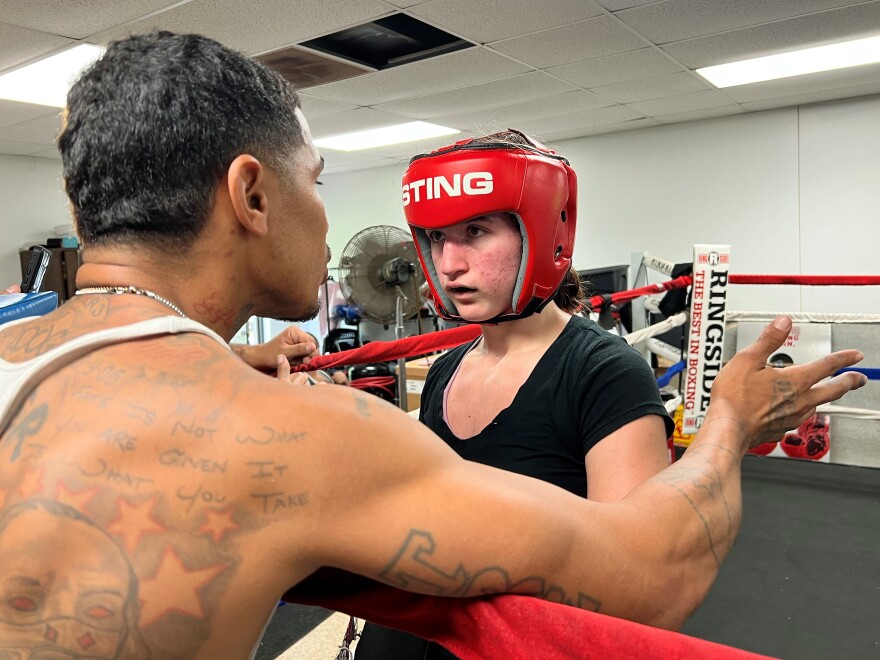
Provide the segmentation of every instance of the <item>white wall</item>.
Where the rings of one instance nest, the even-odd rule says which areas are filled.
[[[690,261],[693,243],[730,243],[733,273],[782,274],[880,274],[878,250],[880,235],[880,98],[873,97],[569,140],[552,145],[569,158],[579,175],[579,223],[574,264],[582,269],[630,263],[630,253],[646,251],[676,261]],[[406,164],[396,166],[325,176],[324,194],[331,223],[330,240],[335,255],[353,234],[370,224],[403,224],[398,185]],[[730,291],[730,309],[774,311],[837,311],[857,313],[880,313],[880,287],[849,287],[733,286]]]
[[[390,225],[407,229],[402,210],[400,184],[402,176],[406,168],[406,160],[397,165],[336,174],[323,175],[321,179],[324,184],[320,191],[325,201],[330,226],[328,240],[333,256],[330,266],[336,266],[343,249],[348,242],[358,231],[373,225]]]
[[[800,147],[801,263],[804,274],[880,274],[880,97],[858,101],[830,104],[802,109],[800,116],[801,134]],[[855,288],[825,287],[804,287],[803,292],[804,309],[833,312],[861,311],[867,313],[880,313],[880,286]]]
[[[797,110],[787,110],[593,137],[557,145],[560,152],[569,157],[579,176],[580,203],[574,264],[580,269],[630,263],[630,253],[646,251],[677,262],[691,261],[693,243],[730,243],[732,273],[798,273]],[[730,288],[730,309],[774,309],[794,311],[799,304],[796,288],[789,287],[757,295],[741,287]],[[782,246],[781,250],[770,250],[768,246]]]
[[[580,212],[574,264],[580,269],[630,263],[630,253],[646,251],[677,261],[689,261],[693,242],[729,243],[732,247],[732,273],[877,274],[880,239],[880,96],[569,140],[553,145],[571,160],[579,175]],[[18,247],[43,238],[56,226],[67,222],[68,212],[60,181],[59,161],[0,155],[0,284],[19,280]],[[403,161],[395,166],[322,176],[323,192],[330,221],[329,240],[336,264],[345,244],[359,230],[378,223],[405,227],[400,202],[399,182],[406,165]],[[844,288],[840,287],[734,286],[730,292],[732,310],[880,312],[880,287]]]
[[[19,249],[36,243],[45,242],[46,236],[53,236],[52,230],[57,226],[71,223],[68,205],[61,180],[61,161],[27,156],[10,156],[0,154],[0,286],[0,290],[13,283],[18,283],[21,279]]]

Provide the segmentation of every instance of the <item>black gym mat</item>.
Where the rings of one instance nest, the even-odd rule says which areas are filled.
[[[682,629],[686,634],[787,660],[880,658],[880,469],[876,469],[752,456],[746,456],[743,467],[744,520],[739,537],[705,603]]]
[[[255,660],[273,660],[329,617],[333,613],[322,608],[288,603],[277,608],[265,632],[255,656]]]

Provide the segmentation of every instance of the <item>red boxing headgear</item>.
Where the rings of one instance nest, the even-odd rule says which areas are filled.
[[[567,160],[520,132],[508,129],[526,139],[527,144],[504,142],[476,142],[470,139],[412,158],[402,181],[403,206],[434,301],[438,315],[447,320],[465,322],[440,286],[432,256],[428,231],[446,227],[488,214],[503,212],[510,213],[518,221],[523,241],[522,257],[511,303],[511,313],[478,322],[497,322],[522,318],[541,310],[554,296],[571,266],[577,215],[577,179]]]

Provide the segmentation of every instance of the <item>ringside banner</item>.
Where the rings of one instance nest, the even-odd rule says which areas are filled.
[[[730,245],[695,244],[694,248],[693,279],[691,294],[690,321],[687,331],[687,362],[684,392],[682,430],[683,434],[692,434],[698,431],[704,419],[708,407],[712,384],[721,369],[726,316],[726,297],[728,281]]]

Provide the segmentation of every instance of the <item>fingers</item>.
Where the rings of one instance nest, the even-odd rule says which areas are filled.
[[[2,294],[12,294],[21,293],[21,287],[17,284],[12,284],[2,291]]]
[[[289,359],[307,364],[317,353],[317,348],[312,341],[298,343],[285,345],[279,347],[284,356]]]
[[[282,335],[282,345],[288,345],[290,346],[302,344],[311,344],[314,352],[316,349],[317,340],[314,336],[298,327],[299,326],[289,326]]]
[[[760,360],[762,366],[766,363],[771,356],[780,348],[791,331],[792,323],[791,319],[786,316],[779,316],[771,323],[766,326],[756,341],[739,353],[745,353],[754,358]]]
[[[280,354],[276,356],[277,371],[276,376],[278,380],[289,382],[293,382],[291,378],[290,364],[287,358],[284,355]]]
[[[307,374],[303,372],[298,373],[294,374],[290,377],[291,384],[296,385],[308,385],[312,384]]]
[[[311,334],[303,330],[299,327],[295,325],[290,325],[283,332],[285,341],[292,344],[295,343],[300,343],[308,341],[314,342]]]
[[[841,369],[855,365],[863,359],[864,355],[859,350],[842,350],[817,359],[798,367],[807,377],[811,378],[813,383],[825,378],[832,376]]]
[[[260,371],[271,372],[272,369],[278,366],[276,354],[268,344],[251,345],[237,344],[231,344],[230,347],[246,364]]]
[[[862,374],[854,372],[846,372],[828,380],[824,380],[812,386],[808,396],[808,400],[811,406],[815,407],[822,404],[837,400],[848,392],[862,387],[867,384],[868,378]]]
[[[282,354],[277,355],[277,371],[276,375],[277,379],[283,382],[288,382],[294,385],[309,385],[315,383],[309,377],[307,373],[301,372],[291,374],[291,370],[289,360]]]

